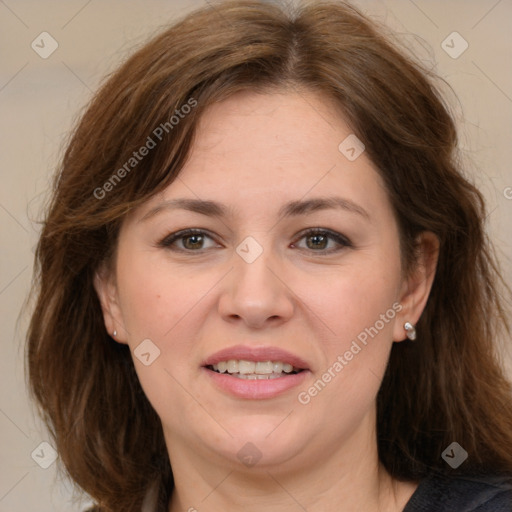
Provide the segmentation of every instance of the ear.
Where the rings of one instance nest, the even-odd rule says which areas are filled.
[[[402,308],[397,316],[397,321],[394,328],[393,339],[397,341],[402,341],[406,339],[406,332],[404,328],[404,323],[409,322],[416,325],[426,305],[434,279],[436,271],[439,253],[439,240],[435,234],[426,230],[420,234],[417,239],[417,257],[415,265],[410,274],[404,278],[400,294],[400,302]]]
[[[117,287],[115,281],[115,274],[103,265],[95,272],[94,279],[94,287],[98,296],[101,306],[106,329],[110,336],[117,342],[127,344],[127,332],[125,328],[121,309],[119,303]],[[114,331],[117,331],[114,338]]]

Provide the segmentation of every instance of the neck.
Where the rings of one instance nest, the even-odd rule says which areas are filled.
[[[366,512],[400,512],[418,485],[414,482],[407,483],[395,481],[379,463],[375,430],[371,426],[372,417],[368,417],[369,424],[357,429],[350,438],[340,442],[335,449],[327,449],[321,453],[312,449],[313,455],[306,449],[285,463],[261,467],[257,464],[247,469],[235,461],[213,459],[209,456],[201,458],[195,449],[188,448],[190,444],[184,443],[174,446],[168,446],[175,479],[175,486],[168,512],[196,511],[239,510],[246,512],[261,511],[264,507],[276,512],[295,512],[301,509],[310,512],[350,512],[362,510]]]

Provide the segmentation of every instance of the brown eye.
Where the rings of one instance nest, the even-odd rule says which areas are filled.
[[[205,247],[206,240],[211,240],[213,243],[213,238],[204,231],[196,229],[188,229],[173,233],[164,238],[158,245],[167,249],[186,252],[199,252],[207,249],[210,247]]]
[[[199,235],[195,234],[194,235],[190,235],[182,237],[183,246],[187,249],[201,249],[204,241],[204,239],[203,235]]]
[[[344,236],[338,233],[322,229],[314,229],[302,233],[300,240],[306,239],[306,249],[316,252],[327,253],[336,252],[344,248],[352,246],[351,242]],[[293,245],[299,248],[305,248],[303,247],[299,247],[297,243]]]
[[[321,234],[314,234],[312,235],[308,235],[305,239],[311,242],[307,244],[309,249],[325,249],[327,246],[329,241],[329,237],[325,235]]]

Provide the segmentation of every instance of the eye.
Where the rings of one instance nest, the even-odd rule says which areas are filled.
[[[220,247],[214,241],[212,237],[206,231],[199,229],[187,229],[170,234],[158,243],[158,246],[171,250],[185,252],[201,252],[210,248]],[[339,251],[347,247],[353,247],[348,238],[338,233],[328,230],[320,228],[313,228],[301,233],[299,240],[306,239],[306,247],[300,247],[298,243],[292,244],[292,247],[303,249],[326,254]],[[212,242],[209,247],[204,245],[208,239]]]
[[[299,240],[306,239],[306,249],[316,252],[330,253],[339,251],[347,247],[351,247],[352,245],[349,239],[339,233],[324,229],[318,228],[314,228],[301,233],[301,237]],[[298,244],[294,243],[292,246],[298,247]],[[334,242],[330,247],[329,242]]]
[[[204,246],[206,238],[213,241],[213,238],[205,231],[198,229],[186,229],[169,235],[159,242],[159,246],[173,250],[189,252],[198,252],[210,248]],[[178,246],[175,245],[177,241]]]

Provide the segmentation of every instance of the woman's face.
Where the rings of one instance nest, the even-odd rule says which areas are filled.
[[[98,287],[109,331],[117,330],[117,341],[129,344],[141,385],[162,422],[171,459],[192,451],[196,457],[251,466],[256,460],[260,466],[310,464],[340,449],[359,449],[363,442],[374,440],[375,401],[393,341],[404,339],[403,321],[416,322],[421,308],[401,274],[398,229],[382,180],[355,138],[332,104],[312,93],[258,94],[244,91],[210,108],[203,116],[190,158],[176,180],[162,193],[154,197],[125,220],[120,233],[114,279],[104,279]]]

